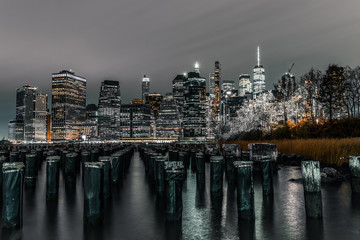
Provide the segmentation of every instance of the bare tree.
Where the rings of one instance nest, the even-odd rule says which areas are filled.
[[[299,84],[302,89],[303,87],[303,92],[302,96],[304,101],[304,117],[314,122],[319,116],[319,110],[318,112],[319,107],[317,102],[318,96],[321,80],[323,77],[322,71],[312,68],[311,67],[310,71],[300,77],[300,81]]]
[[[275,96],[277,100],[281,105],[283,109],[283,120],[286,125],[288,118],[288,112],[286,108],[289,101],[289,100],[293,98],[297,87],[296,85],[295,78],[292,74],[288,73],[285,73],[281,78],[278,83],[279,84],[274,85],[275,91]]]
[[[238,136],[244,133],[249,132],[254,130],[265,131],[270,131],[274,125],[278,121],[277,117],[279,114],[282,115],[282,112],[277,112],[275,101],[275,99],[271,91],[262,93],[258,96],[256,100],[251,100],[245,101],[237,112],[237,116],[228,123],[226,131],[222,132],[222,138],[225,139],[231,138],[233,136]]]
[[[321,80],[319,91],[318,100],[322,105],[327,114],[330,121],[331,121],[335,118],[340,118],[343,112],[343,108],[345,99],[345,89],[344,72],[344,68],[336,65],[329,65],[328,69]]]
[[[352,69],[348,66],[347,66],[344,71],[345,97],[344,105],[347,113],[350,118],[357,117],[359,116],[360,104],[359,99],[360,101],[360,68],[359,66],[354,69]]]

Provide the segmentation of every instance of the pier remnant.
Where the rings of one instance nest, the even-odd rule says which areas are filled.
[[[24,171],[24,163],[20,162],[15,162],[13,163],[3,163],[3,199],[2,212],[3,226],[7,228],[18,228],[22,227],[23,217],[23,193]]]
[[[26,158],[25,173],[25,186],[30,187],[34,187],[36,183],[37,172],[38,166],[35,154],[26,154]]]
[[[58,156],[51,156],[47,157],[47,167],[46,186],[46,199],[49,200],[57,200],[58,198],[59,179],[60,165],[60,157]]]
[[[351,176],[351,185],[352,193],[358,195],[360,195],[360,156],[349,156],[349,165]]]
[[[273,197],[273,158],[272,160],[271,156],[263,156],[260,163],[262,175],[262,183],[263,197],[266,198]]]
[[[201,191],[203,191],[205,188],[205,157],[203,153],[201,152],[199,152],[195,154],[196,176],[197,189]]]
[[[255,216],[254,207],[254,194],[253,171],[253,161],[235,161],[234,164],[236,171],[236,175],[237,197],[238,215],[239,219],[250,220],[254,220]]]
[[[320,163],[317,161],[302,161],[301,166],[303,178],[304,193],[306,213],[307,217],[314,218],[322,218],[322,205],[321,186]]]
[[[223,192],[223,164],[224,158],[221,156],[211,156],[210,159],[210,188],[211,196],[215,198],[222,196]]]
[[[100,162],[85,162],[84,185],[84,223],[87,224],[94,225],[102,222],[103,218],[103,169],[105,164]]]
[[[182,204],[182,193],[183,171],[184,166],[182,162],[176,161],[165,161],[165,171],[166,177],[165,190],[166,212],[166,217],[167,221],[175,222],[180,220],[182,216],[183,205]]]

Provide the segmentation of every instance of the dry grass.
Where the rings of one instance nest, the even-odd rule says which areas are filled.
[[[241,145],[242,150],[247,150],[248,143],[271,143],[276,144],[279,152],[289,154],[295,154],[303,156],[309,159],[320,161],[322,163],[328,165],[333,164],[340,165],[348,162],[348,156],[360,156],[360,139],[356,138],[347,138],[345,139],[305,139],[283,140],[259,141],[240,141],[225,142],[228,143],[235,143]]]

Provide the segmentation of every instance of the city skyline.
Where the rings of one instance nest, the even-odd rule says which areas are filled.
[[[50,96],[51,90],[51,73],[70,68],[87,79],[87,103],[97,103],[98,91],[101,81],[108,79],[119,80],[123,90],[122,97],[125,102],[141,97],[141,77],[145,74],[151,78],[151,92],[155,91],[164,94],[171,91],[172,80],[178,74],[192,70],[193,64],[198,57],[202,76],[206,77],[213,72],[213,62],[220,61],[222,65],[222,79],[237,81],[240,73],[251,73],[256,61],[256,48],[259,44],[261,48],[262,63],[266,69],[266,87],[270,90],[292,63],[296,63],[292,72],[296,77],[309,70],[312,66],[322,69],[333,63],[354,66],[359,65],[357,42],[360,36],[358,23],[360,19],[355,6],[360,4],[356,1],[346,1],[342,3],[321,0],[303,3],[279,0],[268,3],[264,1],[253,1],[251,3],[206,1],[167,3],[157,0],[135,4],[125,1],[119,3],[112,1],[97,6],[94,1],[89,9],[78,0],[67,3],[51,3],[39,1],[31,4],[25,1],[7,3],[0,9],[1,29],[3,38],[0,45],[0,63],[1,81],[4,85],[0,95],[0,108],[3,113],[0,118],[0,137],[7,137],[7,122],[15,116],[15,90],[26,84],[37,87]],[[68,18],[63,18],[55,12],[65,11]],[[211,17],[216,10],[219,14],[217,20]],[[213,28],[218,29],[217,35],[213,34]]]
[[[0,239],[160,239],[169,240],[192,239],[279,239],[334,239],[359,240],[360,196],[360,0],[177,0],[56,0],[1,0],[0,12]]]

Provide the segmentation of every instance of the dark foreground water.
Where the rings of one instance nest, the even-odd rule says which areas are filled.
[[[83,193],[81,177],[77,179],[76,189],[72,191],[66,190],[62,178],[60,184],[60,193],[59,202],[47,204],[45,198],[45,186],[46,168],[44,163],[38,177],[36,190],[31,191],[25,189],[24,194],[23,229],[16,231],[9,231],[0,227],[0,239],[129,239],[278,239],[360,239],[360,200],[352,199],[350,186],[347,182],[337,185],[323,185],[322,190],[324,219],[320,220],[306,219],[304,205],[302,184],[289,182],[288,179],[301,177],[300,168],[292,167],[283,167],[274,177],[274,201],[263,201],[260,178],[255,175],[255,205],[256,219],[254,223],[238,222],[235,193],[229,189],[224,181],[224,196],[221,202],[210,201],[209,192],[209,165],[206,166],[207,174],[206,191],[203,196],[197,194],[195,175],[188,170],[188,176],[183,188],[183,215],[182,222],[177,224],[169,224],[165,222],[162,203],[158,201],[150,189],[145,176],[143,163],[139,158],[138,152],[134,154],[128,173],[122,184],[113,189],[113,199],[105,204],[105,216],[103,226],[91,227],[83,227]]]

